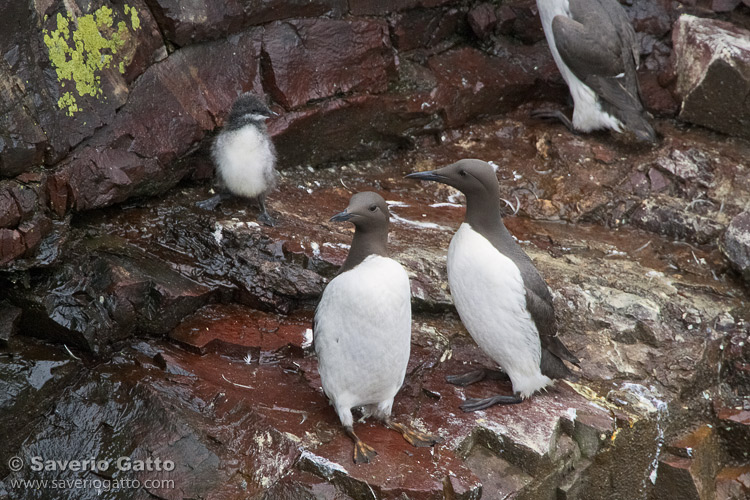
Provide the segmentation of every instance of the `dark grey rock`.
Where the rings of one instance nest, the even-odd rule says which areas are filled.
[[[745,211],[733,218],[720,241],[720,248],[735,269],[740,272],[746,281],[750,284],[750,211]]]
[[[750,138],[750,101],[746,98],[750,93],[750,32],[727,22],[684,15],[676,22],[672,35],[674,48],[675,72],[677,76],[677,91],[684,98],[679,117],[684,120],[711,128],[727,134]]]

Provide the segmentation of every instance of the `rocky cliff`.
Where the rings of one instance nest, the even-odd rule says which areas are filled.
[[[0,337],[1,493],[10,498],[57,498],[50,487],[18,487],[18,479],[99,479],[99,487],[75,490],[79,498],[296,498],[742,499],[750,495],[750,363],[747,273],[750,268],[748,109],[750,7],[738,1],[632,1],[625,4],[642,44],[642,89],[662,140],[652,149],[606,133],[575,137],[561,126],[532,120],[529,111],[543,105],[565,109],[567,92],[547,48],[533,1],[331,0],[66,2],[6,2],[0,9],[0,239]],[[520,405],[464,415],[457,407],[464,398],[491,394],[499,385],[489,381],[464,390],[446,384],[443,376],[487,363],[456,318],[445,279],[445,249],[463,214],[455,192],[402,180],[405,173],[454,161],[464,156],[494,161],[508,206],[507,225],[544,274],[554,294],[562,338],[582,361],[580,384],[560,384]],[[343,260],[351,232],[325,221],[344,207],[352,191],[368,189],[383,192],[394,214],[391,250],[410,272],[415,313],[412,362],[394,410],[396,418],[446,438],[434,451],[410,448],[398,435],[369,422],[358,433],[381,453],[370,467],[350,463],[350,445],[320,389],[315,360],[307,348],[312,307]],[[237,201],[210,213],[193,206],[208,195],[212,170],[206,148],[237,94],[249,89],[266,95],[279,116],[268,123],[279,153],[280,187],[268,202],[282,224],[271,229],[255,225],[253,208]],[[33,471],[28,466],[36,456],[56,460],[160,459],[174,462],[173,471]],[[105,489],[101,480],[139,479],[138,488]],[[16,455],[27,465],[16,471],[9,460]]]

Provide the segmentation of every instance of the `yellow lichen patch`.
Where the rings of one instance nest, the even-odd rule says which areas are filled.
[[[130,15],[131,23],[132,28],[135,30],[139,29],[140,25],[140,20],[138,16],[137,9],[133,7],[130,7],[127,3],[124,6],[124,11],[125,15]]]
[[[129,30],[126,21],[120,21],[114,26],[113,10],[105,5],[93,12],[73,19],[58,12],[56,19],[57,29],[44,32],[44,43],[48,47],[49,59],[57,74],[58,79],[64,88],[66,79],[74,83],[75,91],[66,91],[58,101],[58,107],[65,110],[69,117],[80,110],[76,102],[76,95],[81,96],[87,95],[95,97],[101,95],[101,71],[115,64],[117,53],[127,39]],[[125,14],[129,18],[133,31],[141,27],[136,9],[125,5]],[[120,72],[124,72],[124,61],[120,60],[117,65]]]

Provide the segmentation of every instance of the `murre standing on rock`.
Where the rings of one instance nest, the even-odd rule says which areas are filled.
[[[515,396],[499,395],[484,399],[469,399],[460,407],[465,411],[481,410],[493,405],[516,403],[551,384],[554,378],[576,378],[562,360],[578,365],[579,361],[558,338],[552,297],[544,280],[529,258],[514,240],[502,222],[499,188],[494,169],[488,163],[473,159],[466,159],[437,170],[407,174],[409,178],[440,182],[458,189],[465,195],[467,206],[465,219],[449,244],[447,267],[450,290],[460,318],[475,341],[510,378]],[[488,378],[502,378],[498,371],[478,370],[463,375],[447,377],[449,382],[459,385],[466,385]]]
[[[395,395],[403,384],[410,353],[411,329],[411,296],[408,275],[400,264],[387,256],[387,239],[390,214],[386,203],[381,196],[373,192],[364,192],[353,195],[346,210],[332,217],[330,221],[351,221],[356,229],[349,253],[339,273],[325,288],[315,314],[313,341],[323,388],[335,409],[348,435],[354,442],[354,463],[367,463],[377,454],[375,450],[360,440],[353,430],[352,407],[363,407],[365,417],[374,416],[384,422],[386,426],[401,433],[406,440],[414,446],[427,447],[439,443],[439,438],[412,430],[402,424],[391,421],[390,415]]]
[[[272,112],[260,98],[252,93],[248,92],[240,95],[235,101],[223,128],[216,137],[211,151],[213,160],[216,166],[218,195],[197,204],[201,208],[212,210],[220,203],[233,195],[257,200],[260,210],[258,221],[271,226],[276,223],[267,212],[265,204],[266,195],[276,186],[278,174],[275,168],[276,160],[276,153],[265,124],[265,120],[276,113]]]
[[[533,116],[544,118],[556,118],[563,122],[569,130],[587,132],[602,129],[612,129],[618,132],[631,131],[638,140],[654,142],[657,136],[648,121],[641,100],[636,71],[639,64],[640,48],[633,28],[623,8],[617,0],[536,0],[546,38],[554,59],[568,86],[574,101],[574,109],[572,122],[560,111],[534,111]]]

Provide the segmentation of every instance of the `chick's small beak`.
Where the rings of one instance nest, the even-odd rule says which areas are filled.
[[[440,174],[433,170],[433,171],[414,172],[406,175],[405,177],[420,180],[430,181],[445,182],[446,177]]]
[[[337,214],[332,217],[331,217],[330,221],[335,222],[339,222],[351,220],[352,214],[345,211]]]

